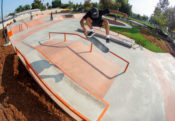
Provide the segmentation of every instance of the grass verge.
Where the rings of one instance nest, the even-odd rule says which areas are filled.
[[[132,20],[145,25],[150,27],[154,29],[155,27],[149,23],[147,22],[142,21],[137,19],[131,18],[133,17],[128,17],[128,19]]]
[[[122,28],[114,26],[110,26],[110,30],[113,30],[111,31],[117,32],[126,36],[132,39],[134,39],[137,44],[139,44],[139,41],[141,41],[141,45],[151,51],[159,53],[165,52],[164,50],[160,49],[161,48],[157,46],[142,36],[142,34],[141,34],[139,29],[135,28],[134,27],[130,29],[126,28]]]

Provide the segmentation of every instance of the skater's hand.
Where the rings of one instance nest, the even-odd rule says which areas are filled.
[[[84,31],[85,36],[87,37],[88,34],[86,28]]]

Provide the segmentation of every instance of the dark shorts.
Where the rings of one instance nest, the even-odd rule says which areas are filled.
[[[100,20],[93,20],[92,22],[92,26],[102,27],[102,24],[104,20],[102,19]]]

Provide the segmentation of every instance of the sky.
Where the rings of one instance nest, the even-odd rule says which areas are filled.
[[[153,12],[159,0],[129,0],[129,2],[132,6],[132,11],[135,13],[140,13],[138,14],[150,16]],[[15,9],[20,5],[30,4],[34,1],[32,0],[3,0],[4,2],[3,7],[4,15],[7,15],[9,13],[14,12]],[[85,1],[83,0],[62,0],[63,3],[69,3],[67,2],[71,1],[75,3],[82,3]],[[170,4],[170,6],[175,6],[175,0],[169,0]],[[49,2],[50,4],[52,0],[41,0],[45,3]],[[91,0],[94,2],[98,2],[100,0]]]
[[[158,0],[129,0],[129,2],[132,6],[132,10],[134,13],[138,13],[142,15],[146,15],[150,17],[151,15],[152,14],[153,14],[155,7],[156,7],[158,2],[160,1]],[[169,0],[170,4],[170,6],[175,6],[175,0]]]

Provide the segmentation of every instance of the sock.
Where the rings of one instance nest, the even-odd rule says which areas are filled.
[[[94,32],[94,30],[92,29],[89,31]]]
[[[110,35],[106,35],[106,38],[110,38]]]

